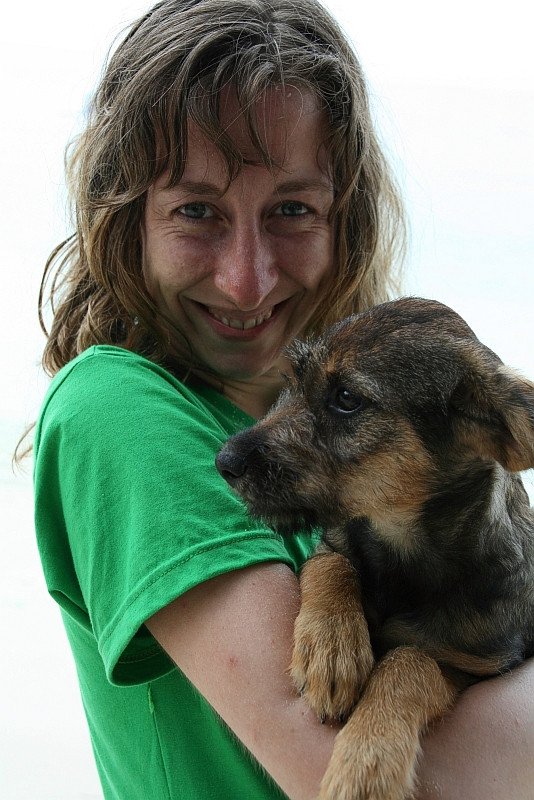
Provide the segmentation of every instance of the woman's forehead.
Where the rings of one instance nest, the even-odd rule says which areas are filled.
[[[255,121],[256,132],[265,148],[275,162],[280,164],[287,148],[295,134],[301,139],[309,139],[315,143],[323,139],[327,130],[322,130],[326,123],[319,101],[311,90],[291,85],[282,87],[274,85],[263,92],[255,102],[252,111],[252,117]],[[232,86],[228,87],[221,92],[219,111],[221,127],[233,141],[247,161],[253,161],[258,155],[255,146],[251,141],[247,117]]]
[[[274,86],[262,94],[256,102],[253,117],[257,135],[265,152],[269,154],[270,170],[307,175],[310,180],[320,175],[328,180],[330,170],[325,144],[328,131],[326,117],[313,93],[294,86],[287,86],[283,89]],[[223,148],[190,118],[187,125],[187,149],[184,166],[179,181],[207,181],[221,186],[229,184],[229,164],[223,153]],[[239,103],[235,90],[228,88],[221,93],[219,116],[220,128],[229,139],[245,165],[266,166],[265,158],[252,140],[247,117]],[[166,169],[156,183],[162,186],[169,179],[170,169]]]

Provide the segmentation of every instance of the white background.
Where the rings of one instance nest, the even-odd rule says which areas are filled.
[[[3,380],[0,395],[0,482],[2,518],[0,537],[0,607],[3,641],[0,675],[3,695],[0,735],[0,798],[7,800],[88,800],[100,797],[73,668],[57,610],[45,591],[34,546],[29,475],[12,475],[10,455],[24,424],[34,420],[46,383],[37,366],[44,340],[38,328],[36,309],[39,280],[47,254],[66,232],[62,172],[63,146],[81,125],[83,108],[112,39],[147,6],[123,0],[95,0],[89,5],[57,0],[41,3],[32,0],[3,10],[0,40],[2,125],[0,130],[2,283],[0,317]],[[510,364],[534,379],[534,352],[531,339],[534,254],[534,88],[527,0],[491,4],[477,0],[449,0],[445,3],[422,0],[332,0],[328,3],[354,42],[370,79],[377,119],[406,195],[412,230],[405,291],[443,300],[461,313],[483,341]]]

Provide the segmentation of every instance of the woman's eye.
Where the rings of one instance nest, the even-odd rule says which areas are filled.
[[[214,216],[212,209],[204,203],[196,202],[192,202],[184,205],[177,209],[178,213],[192,219],[202,219],[209,218]]]
[[[287,201],[278,206],[275,212],[277,214],[285,216],[300,216],[304,215],[309,212],[309,207],[300,202],[294,201]]]

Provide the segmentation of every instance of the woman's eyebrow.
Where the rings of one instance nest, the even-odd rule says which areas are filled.
[[[313,178],[315,179],[291,179],[277,185],[275,188],[276,193],[296,193],[304,191],[317,191],[333,193],[333,184],[325,178],[324,180]]]
[[[220,187],[210,182],[198,181],[181,181],[174,185],[162,189],[163,193],[176,193],[177,191],[184,192],[188,194],[205,195],[210,196],[221,197],[224,193],[227,187]]]

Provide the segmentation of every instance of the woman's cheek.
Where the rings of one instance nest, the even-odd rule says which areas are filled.
[[[333,249],[330,242],[330,237],[323,234],[311,237],[306,237],[305,241],[294,241],[283,248],[284,271],[292,277],[298,283],[307,289],[316,289],[330,273],[333,268]]]

